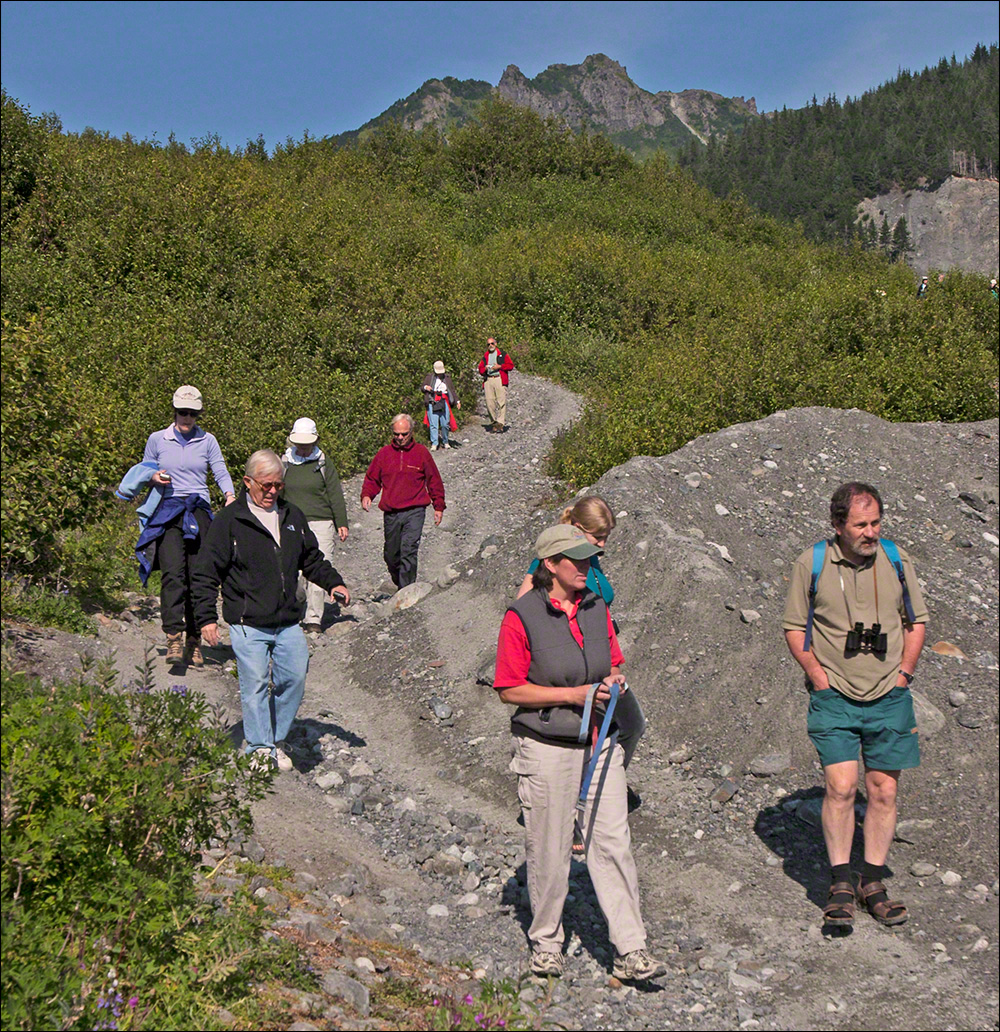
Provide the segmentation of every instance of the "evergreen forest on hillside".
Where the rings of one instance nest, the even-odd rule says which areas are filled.
[[[2,553],[5,600],[14,582],[50,585],[99,602],[134,584],[134,515],[111,495],[151,432],[168,424],[173,387],[194,382],[206,396],[203,426],[216,434],[233,472],[260,446],[280,447],[294,417],[313,415],[332,460],[344,476],[364,467],[400,408],[418,411],[421,379],[438,357],[459,373],[461,391],[470,402],[478,388],[471,371],[490,332],[510,349],[520,370],[545,374],[587,395],[585,417],[559,440],[551,460],[554,473],[581,486],[634,454],[666,454],[699,434],[799,405],[855,406],[893,420],[968,420],[996,416],[998,309],[981,277],[953,273],[918,303],[910,270],[860,248],[824,247],[737,199],[720,200],[662,157],[640,164],[599,135],[581,134],[493,98],[483,102],[477,119],[448,136],[385,126],[353,148],[308,138],[267,150],[261,140],[231,151],[212,138],[186,144],[63,132],[55,116],[35,116],[4,93],[2,108]]]
[[[875,246],[870,226],[865,234],[855,225],[857,202],[899,186],[904,189],[939,183],[951,173],[996,178],[999,170],[998,139],[1000,132],[1000,56],[997,45],[978,44],[970,58],[960,62],[953,56],[916,74],[903,70],[895,79],[859,97],[841,103],[833,96],[804,108],[778,111],[771,117],[748,120],[743,129],[720,142],[711,139],[707,148],[695,141],[681,157],[681,163],[701,183],[723,198],[738,194],[760,210],[784,219],[799,221],[809,238],[837,242],[860,236],[866,245]]]

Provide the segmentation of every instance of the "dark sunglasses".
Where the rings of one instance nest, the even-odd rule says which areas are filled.
[[[184,417],[196,417],[200,415],[200,411],[193,410],[189,409],[176,409],[175,411],[177,415]]]

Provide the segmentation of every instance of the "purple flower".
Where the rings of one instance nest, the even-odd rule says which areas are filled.
[[[128,1001],[128,1006],[134,1010],[138,1005],[140,999],[136,996],[131,996]]]
[[[186,696],[188,690],[186,684],[176,684],[171,686],[171,692],[172,692],[181,696]]]

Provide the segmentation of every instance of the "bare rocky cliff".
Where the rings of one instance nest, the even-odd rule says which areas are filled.
[[[689,89],[676,93],[668,91],[649,92],[632,81],[625,67],[603,54],[594,54],[578,65],[553,64],[530,80],[515,64],[508,65],[496,87],[480,80],[429,79],[420,88],[359,129],[360,134],[392,118],[416,131],[432,124],[443,130],[465,123],[476,105],[493,91],[511,103],[530,108],[544,117],[557,117],[576,129],[587,128],[602,132],[618,144],[641,156],[660,148],[674,152],[691,143],[692,135],[704,143],[712,136],[722,136],[757,112],[754,98],[728,98],[709,90]]]
[[[921,274],[934,269],[958,268],[967,271],[996,276],[1000,246],[1000,183],[995,179],[976,179],[951,176],[935,189],[895,190],[863,201],[858,207],[859,219],[866,214],[879,226],[885,217],[892,228],[903,215],[914,245],[906,260]]]

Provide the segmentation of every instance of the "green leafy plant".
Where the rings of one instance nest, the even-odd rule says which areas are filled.
[[[236,896],[225,913],[201,901],[192,876],[202,842],[233,827],[249,828],[248,802],[262,794],[266,785],[235,752],[202,697],[182,684],[155,691],[148,663],[133,683],[117,688],[115,672],[106,666],[83,670],[77,681],[48,688],[4,666],[2,676],[3,857],[2,1004],[4,1028],[148,1028],[209,1027],[211,1012],[218,1006],[243,1004],[253,979],[295,977],[297,958],[290,944],[262,940],[257,904],[247,894]]]

